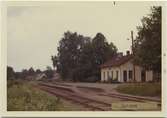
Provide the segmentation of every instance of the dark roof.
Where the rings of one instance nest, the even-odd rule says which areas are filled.
[[[107,61],[99,67],[102,67],[100,68],[112,67],[119,66],[125,63],[131,59],[132,59],[132,55],[125,55],[127,56],[122,56],[120,57],[116,56],[112,58],[112,59]]]

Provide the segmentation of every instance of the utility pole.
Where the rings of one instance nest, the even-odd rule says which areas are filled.
[[[133,35],[133,31],[131,31],[131,44],[132,42],[131,47],[131,52],[133,56],[134,51],[133,53],[134,47],[134,40]],[[130,40],[128,37],[127,40]]]
[[[133,31],[131,31],[131,35],[132,45],[131,49],[132,47],[131,52],[132,50],[132,56],[134,52],[133,53],[134,47],[134,42],[133,35]]]
[[[132,57],[134,57],[134,44],[133,31],[131,31],[131,36],[132,44],[132,48],[131,46],[132,50],[131,48],[132,53]],[[135,65],[133,63],[133,71],[134,79],[134,83],[136,81],[135,78]]]
[[[131,43],[131,49],[132,57],[134,57],[134,44],[133,31],[131,31],[131,41],[132,45]],[[135,82],[136,81],[135,78],[135,65],[133,63],[133,81]],[[130,38],[126,39],[129,40],[129,39]]]

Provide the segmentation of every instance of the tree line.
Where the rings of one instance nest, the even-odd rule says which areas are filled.
[[[31,67],[28,69],[24,69],[20,72],[14,72],[16,71],[12,68],[14,67],[8,66],[7,67],[7,79],[25,79],[27,77],[31,77],[29,76],[34,77],[38,75],[38,74],[45,73],[45,74],[47,77],[49,79],[53,77],[54,72],[50,66],[48,66],[47,65],[46,70],[42,71],[39,69],[34,70],[33,67]]]

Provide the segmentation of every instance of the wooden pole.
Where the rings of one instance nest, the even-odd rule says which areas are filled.
[[[134,44],[133,31],[131,31],[131,35],[132,43],[132,51],[131,49],[132,53],[133,58],[134,56]],[[136,81],[135,76],[135,65],[133,63],[133,69],[134,79],[134,83]]]
[[[131,37],[132,43],[132,47],[131,52],[132,50],[132,56],[133,54],[133,47],[134,43],[133,39],[134,41],[133,36],[133,31],[131,31]]]

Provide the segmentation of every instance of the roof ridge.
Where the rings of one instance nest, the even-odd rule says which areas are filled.
[[[125,55],[120,57],[116,56],[112,57],[112,58],[101,65],[99,66],[102,68],[108,67],[119,66],[125,63],[131,59],[132,57],[132,55]]]

